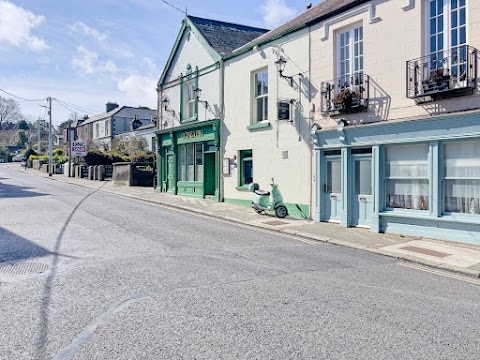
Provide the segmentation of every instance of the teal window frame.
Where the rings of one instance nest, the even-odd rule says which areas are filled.
[[[253,183],[253,153],[252,149],[248,149],[244,150],[240,150],[238,154],[238,185],[235,189],[242,191],[248,191],[248,188],[251,183]],[[251,162],[252,176],[252,181],[248,183],[246,183],[245,178],[245,165],[247,162]]]
[[[180,123],[190,122],[198,120],[198,100],[195,96],[194,101],[194,113],[192,117],[186,118],[186,110],[188,106],[188,94],[186,90],[188,86],[194,83],[194,88],[198,88],[198,82],[199,74],[198,65],[193,72],[190,63],[187,67],[186,74],[185,76],[181,76],[180,83],[180,107],[179,111],[180,117]]]

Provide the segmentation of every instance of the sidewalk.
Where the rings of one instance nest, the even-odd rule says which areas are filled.
[[[308,220],[292,218],[279,219],[274,216],[258,215],[251,208],[225,203],[220,203],[210,200],[179,196],[159,192],[151,188],[116,186],[112,181],[102,182],[76,178],[70,178],[64,175],[54,175],[50,179],[126,197],[157,204],[198,214],[258,228],[262,228],[311,240],[320,241],[350,247],[404,260],[444,270],[452,271],[473,277],[480,278],[480,245],[472,245],[424,238],[398,235],[373,233],[366,229],[342,227],[338,224],[326,223],[318,223]],[[48,174],[31,169],[27,170],[16,165],[11,165],[10,168],[36,176],[49,178]]]

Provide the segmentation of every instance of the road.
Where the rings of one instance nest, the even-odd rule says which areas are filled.
[[[258,230],[66,184],[24,173],[0,165],[0,359],[376,359],[479,359],[480,285],[467,278],[462,280],[418,270],[393,259],[344,247],[308,241]]]

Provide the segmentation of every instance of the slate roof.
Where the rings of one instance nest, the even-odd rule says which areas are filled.
[[[188,18],[202,34],[216,52],[223,57],[231,54],[234,50],[251,41],[259,36],[268,32],[270,30],[231,23],[189,16]]]
[[[281,36],[283,33],[304,27],[318,22],[366,2],[371,0],[324,0],[324,1],[313,7],[307,10],[297,17],[287,22],[279,27],[264,34],[236,49],[233,53],[233,55],[239,54],[252,48],[253,46],[271,41]]]
[[[148,119],[152,117],[156,117],[156,111],[151,109],[145,108],[137,108],[125,106],[121,106],[114,109],[109,112],[101,113],[88,118],[83,123],[78,125],[79,127],[99,120],[105,119],[118,114],[119,116],[127,118],[134,118],[136,114],[140,119]]]

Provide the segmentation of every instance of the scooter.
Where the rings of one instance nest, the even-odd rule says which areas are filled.
[[[249,185],[249,190],[253,192],[253,196],[251,205],[254,210],[258,213],[265,213],[274,211],[276,216],[279,218],[284,218],[288,215],[288,211],[283,201],[283,198],[278,188],[278,185],[274,183],[274,179],[272,178],[272,183],[270,184],[272,188],[271,192],[259,190],[259,186],[256,182]]]

